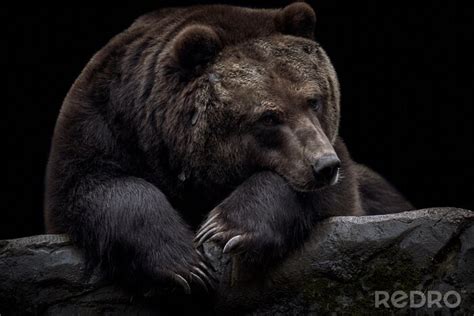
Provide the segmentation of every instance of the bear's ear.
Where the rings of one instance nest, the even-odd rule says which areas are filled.
[[[214,58],[219,52],[222,46],[221,40],[215,31],[211,27],[202,25],[190,25],[181,30],[174,40],[171,52],[172,56],[181,67],[188,70],[192,70],[197,66],[205,64]]]
[[[314,37],[314,32],[316,21],[316,15],[313,9],[307,4],[303,2],[296,2],[287,6],[277,13],[275,20],[277,28],[282,34],[291,35],[313,39]]]

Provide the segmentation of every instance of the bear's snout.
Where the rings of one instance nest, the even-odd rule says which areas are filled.
[[[341,163],[337,155],[335,154],[326,154],[319,158],[312,166],[313,173],[315,180],[317,188],[321,188],[330,185],[334,185],[338,180],[339,170]]]

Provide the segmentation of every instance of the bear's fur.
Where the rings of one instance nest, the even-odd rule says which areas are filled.
[[[280,10],[261,10],[219,5],[166,9],[143,16],[128,29],[114,38],[94,56],[69,91],[57,120],[47,172],[45,217],[48,233],[66,233],[84,250],[91,265],[100,265],[109,275],[126,278],[131,283],[176,281],[188,291],[190,281],[210,282],[212,276],[199,251],[202,242],[212,238],[251,267],[267,267],[301,245],[318,219],[336,215],[358,215],[380,211],[384,208],[392,212],[412,209],[411,205],[378,175],[352,161],[338,133],[339,115],[339,88],[336,74],[325,52],[313,39],[316,17],[314,11],[306,4],[299,2]],[[327,155],[340,159],[339,173],[329,180],[314,172],[314,165]]]

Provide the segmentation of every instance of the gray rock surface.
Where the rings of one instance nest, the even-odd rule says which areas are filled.
[[[211,299],[200,293],[188,296],[172,290],[155,289],[142,295],[133,294],[103,280],[97,272],[86,276],[83,258],[64,235],[45,235],[0,241],[0,315],[114,315],[118,314],[165,315],[181,312],[216,314],[253,314],[284,315],[315,314],[332,312],[357,314],[378,313],[413,313],[470,314],[474,313],[474,212],[451,208],[441,208],[414,211],[397,214],[361,217],[335,217],[319,223],[307,244],[269,272],[256,274],[243,270],[235,259],[224,256],[215,244],[205,244],[205,250],[220,273],[221,281],[216,292]],[[375,309],[375,291],[387,291],[389,295],[398,290],[406,292],[421,291],[428,298],[430,291],[439,291],[442,295],[455,290],[461,298],[459,306],[451,310],[441,299],[441,307],[434,305],[428,309],[428,302],[419,308],[398,308],[388,299],[389,308],[382,305]],[[456,304],[456,296],[449,295],[448,304]]]

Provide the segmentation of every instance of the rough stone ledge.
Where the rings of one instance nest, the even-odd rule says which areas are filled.
[[[307,244],[266,274],[255,276],[239,268],[238,263],[231,258],[222,256],[220,249],[212,244],[205,244],[205,250],[212,259],[221,276],[221,283],[212,300],[208,300],[201,294],[186,296],[177,292],[171,293],[158,289],[143,295],[134,295],[101,279],[98,273],[85,277],[82,254],[71,245],[67,237],[60,235],[43,235],[11,240],[0,241],[0,315],[44,314],[49,315],[91,315],[116,314],[165,315],[184,310],[210,314],[262,314],[275,315],[325,313],[331,312],[365,314],[369,313],[424,314],[473,314],[474,307],[474,212],[452,208],[436,208],[386,215],[359,217],[334,217],[319,223]],[[457,291],[463,300],[456,309],[423,306],[419,309],[374,307],[375,291],[387,291],[392,294],[395,290],[410,291],[439,291],[443,294],[451,290]]]

